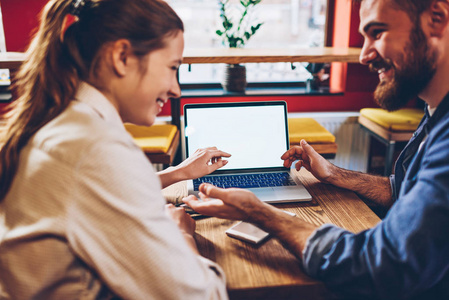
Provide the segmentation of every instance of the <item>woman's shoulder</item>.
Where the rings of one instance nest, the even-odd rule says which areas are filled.
[[[114,143],[120,143],[125,144],[130,147],[134,146],[132,139],[120,121],[116,120],[105,119],[101,114],[85,103],[73,100],[66,110],[39,130],[31,141],[33,148],[37,148],[52,155],[56,155],[67,158],[74,154],[81,155],[95,145]]]

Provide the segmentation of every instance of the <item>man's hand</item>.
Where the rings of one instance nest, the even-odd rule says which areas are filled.
[[[333,172],[332,173],[332,169],[336,167],[330,163],[313,149],[305,140],[301,140],[300,146],[295,146],[290,149],[284,153],[281,157],[284,161],[284,166],[290,168],[294,161],[299,160],[295,165],[296,170],[300,170],[301,167],[304,167],[310,172],[318,179],[322,182],[326,183],[330,183]]]
[[[191,195],[182,200],[195,211],[204,215],[213,216],[221,218],[253,222],[254,220],[250,217],[254,218],[255,212],[269,205],[262,202],[251,192],[246,190],[233,188],[227,189],[218,188],[210,184],[201,184],[199,188],[200,192],[199,195],[201,200],[197,199],[195,196]]]
[[[302,258],[302,252],[306,244],[308,237],[316,230],[317,226],[308,223],[299,218],[291,216],[273,206],[260,201],[252,192],[240,189],[222,189],[209,184],[202,184],[200,187],[200,201],[193,195],[183,199],[186,204],[199,213],[206,215],[229,219],[240,220],[252,223],[276,237],[298,258]]]
[[[327,183],[356,192],[358,195],[383,206],[388,207],[392,205],[392,194],[389,177],[384,177],[376,176],[359,172],[342,169],[332,164],[315,151],[308,143],[302,140],[300,146],[293,147],[283,154],[280,158],[284,160],[284,167],[290,167],[294,161],[298,160],[294,167],[298,170],[302,167],[304,167],[323,183]]]

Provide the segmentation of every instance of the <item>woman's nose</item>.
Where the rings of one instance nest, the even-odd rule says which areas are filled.
[[[177,98],[181,97],[181,90],[179,82],[177,78],[172,82],[171,88],[169,92],[171,98]]]

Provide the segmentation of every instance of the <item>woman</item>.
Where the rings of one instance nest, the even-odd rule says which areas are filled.
[[[217,265],[199,255],[193,238],[194,222],[183,210],[165,205],[160,189],[179,180],[202,176],[224,165],[229,154],[213,148],[198,151],[195,157],[162,172],[157,176],[146,158],[123,127],[123,121],[143,125],[152,125],[162,106],[171,97],[180,97],[180,89],[175,75],[183,57],[183,26],[181,20],[163,0],[50,0],[43,11],[40,27],[27,52],[27,58],[17,76],[16,90],[19,97],[10,115],[9,123],[2,137],[0,184],[0,299],[100,299],[112,297],[131,299],[181,299],[226,298],[224,275]]]

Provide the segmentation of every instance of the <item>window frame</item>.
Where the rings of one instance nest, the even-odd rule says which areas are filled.
[[[297,88],[299,94],[310,94],[310,92],[303,92],[306,88],[306,81],[266,81],[262,82],[248,82],[247,89],[260,89],[260,95],[266,95],[263,91],[264,89],[269,90],[287,88]],[[324,47],[330,47],[333,43],[333,26],[335,14],[335,0],[327,0],[326,13],[326,22],[324,26]],[[194,90],[220,89],[222,85],[218,82],[210,83],[183,83],[179,82],[179,75],[178,80],[182,91],[186,91],[194,97]],[[327,70],[329,77],[319,89],[326,94],[339,94],[343,91],[330,91],[329,84],[331,74],[330,70]],[[241,93],[230,92],[223,91],[223,96],[237,94],[243,94]],[[314,90],[312,94],[317,93]],[[270,95],[272,92],[268,92]]]

